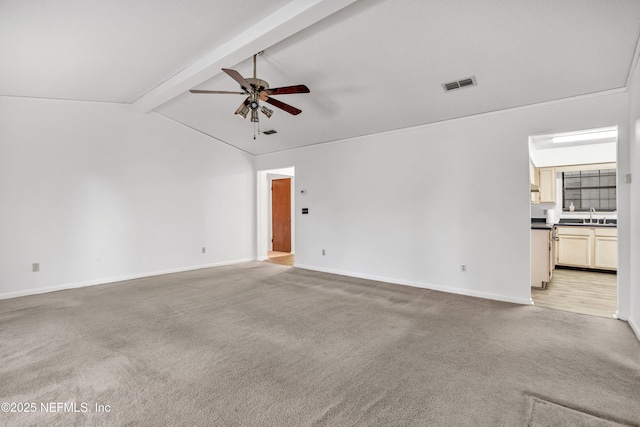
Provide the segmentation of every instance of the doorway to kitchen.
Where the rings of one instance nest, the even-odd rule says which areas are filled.
[[[618,262],[617,213],[617,127],[610,127],[533,136],[529,137],[530,168],[531,234],[531,299],[536,306],[605,317],[616,317],[618,297],[617,268]]]
[[[293,267],[295,259],[295,196],[294,189],[295,171],[294,167],[257,171],[257,260]]]

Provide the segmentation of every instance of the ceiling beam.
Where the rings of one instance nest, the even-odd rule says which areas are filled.
[[[136,100],[132,105],[136,111],[146,113],[187,91],[220,73],[223,67],[228,68],[245,60],[255,54],[270,47],[355,2],[357,0],[295,0],[246,30],[230,41],[212,51],[202,58],[159,85]]]

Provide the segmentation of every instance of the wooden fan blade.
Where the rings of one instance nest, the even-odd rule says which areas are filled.
[[[246,95],[246,92],[225,91],[220,91],[200,90],[190,90],[190,93],[199,94],[237,94]]]
[[[265,92],[269,95],[279,95],[288,94],[305,93],[309,93],[310,91],[308,87],[304,85],[295,85],[293,86],[282,87],[276,88],[266,89]]]
[[[266,99],[266,102],[287,112],[293,115],[297,115],[301,113],[303,111],[292,106],[270,97]]]
[[[236,71],[235,70],[222,68],[222,72],[223,71],[228,75],[239,83],[243,90],[247,92],[249,92],[253,89],[249,82],[248,82]]]

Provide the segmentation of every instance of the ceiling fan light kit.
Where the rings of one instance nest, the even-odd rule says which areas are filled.
[[[265,114],[269,119],[272,116],[273,112],[274,111],[264,106],[261,106],[260,108],[264,115]]]
[[[190,93],[199,94],[234,94],[247,95],[247,97],[234,113],[244,119],[251,110],[251,122],[259,123],[259,116],[258,111],[261,111],[267,118],[271,117],[274,111],[259,103],[262,101],[268,103],[293,115],[299,115],[302,111],[297,108],[271,97],[273,95],[280,95],[302,93],[311,93],[306,85],[297,85],[275,88],[271,89],[267,81],[256,78],[256,59],[257,55],[253,55],[254,73],[253,78],[245,78],[235,70],[223,68],[222,71],[231,77],[240,85],[242,92],[224,91],[195,90],[190,90]]]

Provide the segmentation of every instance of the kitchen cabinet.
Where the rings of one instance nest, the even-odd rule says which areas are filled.
[[[556,228],[558,237],[557,248],[557,264],[567,266],[598,269],[617,270],[617,228],[606,228],[582,226],[564,227],[559,226]]]
[[[537,188],[537,191],[531,193],[531,202],[535,204],[542,203],[556,203],[556,172],[555,168],[534,168],[532,164],[530,164],[530,183],[533,188]]]
[[[540,203],[556,203],[556,168],[541,168],[538,172],[538,176],[540,193]]]
[[[554,265],[553,261],[552,250],[553,249],[550,229],[531,229],[531,287],[540,288],[545,288],[548,283],[551,279]]]
[[[539,173],[538,169],[537,169],[530,160],[530,185],[531,189],[530,196],[530,200],[532,204],[538,204],[540,199],[539,188]]]
[[[617,229],[609,229],[595,228],[594,245],[594,262],[593,264],[594,268],[616,270],[617,268],[617,250],[618,246],[617,241]]]
[[[590,268],[592,263],[593,229],[588,227],[557,227],[558,247],[558,259],[557,263],[561,265]]]

